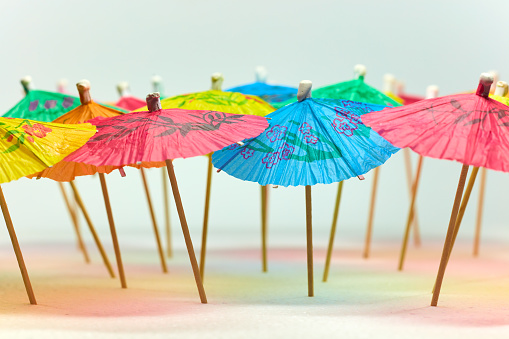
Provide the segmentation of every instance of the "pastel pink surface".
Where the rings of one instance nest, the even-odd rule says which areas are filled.
[[[138,112],[105,119],[93,119],[88,122],[97,126],[98,132],[81,148],[68,156],[65,160],[101,166],[97,164],[117,164],[115,166],[134,165],[141,162],[158,162],[170,159],[191,157],[207,154],[244,139],[257,136],[269,126],[265,117],[231,114],[212,111],[173,109],[151,112]]]
[[[463,164],[470,165],[508,172],[509,168],[509,107],[497,101],[474,94],[460,94],[425,100],[406,106],[386,109],[382,111],[368,113],[361,117],[363,123],[369,126],[394,145],[402,148],[407,147],[424,156],[442,159],[455,160]]]
[[[402,100],[403,98],[403,103],[404,105],[408,105],[425,99],[424,97],[416,95],[412,95],[403,93],[399,93],[397,94]]]
[[[146,105],[146,103],[144,100],[131,96],[122,96],[115,104],[115,106],[118,107],[131,111],[142,107]]]

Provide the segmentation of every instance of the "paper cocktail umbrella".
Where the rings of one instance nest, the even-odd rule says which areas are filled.
[[[473,253],[474,257],[478,255],[479,249],[480,236],[484,196],[486,177],[487,172],[485,167],[480,168],[481,176],[481,180],[480,184],[478,206],[475,231]],[[478,167],[474,167],[470,176],[467,187],[463,196],[462,202],[458,213],[453,240],[451,247],[451,252],[455,242],[455,241],[464,213],[466,209],[473,186],[479,169]],[[496,85],[491,87],[491,90],[495,89],[489,97],[506,105],[509,105],[509,99],[505,97],[508,91],[508,86],[506,82],[502,81],[498,81]],[[492,75],[496,78],[497,74],[492,71]]]
[[[268,123],[263,117],[227,114],[223,112],[174,109],[161,109],[158,92],[147,95],[148,112],[141,112],[128,114],[111,118],[91,121],[98,127],[97,137],[93,139],[78,151],[69,156],[66,160],[86,163],[98,166],[109,166],[142,165],[146,162],[163,162],[167,167],[172,189],[195,278],[202,302],[206,304],[206,298],[194,252],[173,168],[172,159],[184,157],[190,157],[207,154],[243,138],[256,136],[264,130]]]
[[[509,107],[488,97],[493,78],[490,74],[483,73],[477,90],[475,94],[461,94],[425,100],[411,105],[367,114],[361,119],[376,130],[389,141],[399,147],[409,147],[421,155],[442,159],[455,160],[463,164],[440,264],[431,305],[436,306],[452,243],[455,225],[469,165],[477,167],[484,167],[505,172],[509,171]],[[416,182],[413,189],[417,188]]]
[[[176,96],[167,98],[161,101],[163,109],[172,108],[180,108],[188,110],[215,110],[226,113],[264,116],[275,110],[272,106],[258,97],[234,92],[226,92],[221,90],[223,79],[222,73],[214,73],[212,76],[212,89],[208,91],[194,93]],[[210,197],[212,174],[213,169],[211,160],[209,154],[209,162],[208,166],[204,216],[200,257],[200,273],[203,281],[204,276],[206,247],[208,230],[208,220]],[[262,187],[262,270],[267,271],[266,239],[266,198],[267,192],[266,187]]]
[[[282,102],[291,99],[296,98],[297,92],[297,88],[279,85],[267,84],[267,72],[265,68],[260,66],[255,69],[256,82],[234,87],[225,90],[231,92],[237,92],[249,95],[254,95],[259,97],[271,104]]]
[[[261,185],[306,186],[307,261],[308,265],[308,295],[313,296],[312,224],[311,215],[311,186],[319,183],[326,184],[342,181],[365,173],[371,169],[380,165],[398,150],[373,131],[362,124],[355,108],[351,109],[339,100],[311,99],[311,81],[302,81],[299,86],[298,95],[298,102],[286,106],[267,116],[270,121],[270,127],[258,137],[243,141],[243,147],[235,144],[213,154],[212,159],[216,167],[239,179],[256,182]]]
[[[79,126],[67,126],[59,124],[45,123],[24,119],[6,118],[0,117],[0,184],[8,182],[41,170],[62,160],[66,155],[82,146],[95,132],[95,128],[89,124],[83,124]],[[0,185],[0,204],[22,276],[31,305],[37,303],[34,295],[26,268],[9,213],[3,192]]]
[[[135,97],[130,94],[130,90],[128,82],[120,82],[117,86],[117,90],[121,98],[114,104],[114,106],[131,111],[135,110],[141,107],[145,106],[145,101],[141,99]]]
[[[127,286],[118,242],[108,193],[104,173],[109,173],[116,169],[120,169],[123,172],[119,166],[104,166],[98,167],[82,163],[63,161],[33,176],[38,178],[43,177],[51,179],[60,182],[69,182],[75,194],[76,199],[85,216],[87,223],[91,229],[94,238],[105,263],[113,277],[114,276],[107,257],[95,231],[91,220],[81,198],[76,189],[73,180],[78,176],[92,175],[98,172],[100,179],[114,247],[117,264],[122,288],[126,288]],[[90,91],[90,84],[87,80],[83,80],[76,84],[80,95],[81,105],[56,120],[58,123],[79,124],[98,117],[115,117],[124,113],[99,104],[91,100]]]
[[[26,96],[2,116],[14,118],[21,118],[45,122],[51,122],[62,115],[78,106],[79,104],[79,98],[66,94],[36,90],[32,89],[32,80],[29,75],[20,80]],[[78,240],[79,246],[84,256],[85,262],[90,263],[87,251],[81,236],[77,216],[68,199],[62,184],[58,184],[63,196],[65,202],[70,214]]]
[[[384,88],[383,93],[395,101],[399,104],[404,104],[404,100],[401,98],[396,94],[395,95],[396,89],[396,83],[397,83],[396,79],[393,75],[388,73],[384,75]]]

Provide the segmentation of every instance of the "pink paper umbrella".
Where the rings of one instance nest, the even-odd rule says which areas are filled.
[[[130,93],[129,84],[126,82],[122,82],[117,85],[117,89],[121,98],[114,104],[114,106],[131,111],[135,110],[142,107],[146,105],[145,101],[136,97],[132,96]]]
[[[409,147],[421,155],[442,159],[455,160],[463,164],[443,251],[432,300],[431,305],[437,306],[440,289],[448,260],[452,247],[454,234],[459,226],[456,222],[469,165],[507,172],[509,171],[509,107],[488,97],[490,88],[493,81],[493,76],[487,73],[483,73],[476,93],[454,95],[425,100],[406,106],[388,109],[378,112],[373,112],[362,116],[362,121],[376,131],[394,145],[401,148]],[[411,220],[415,199],[412,199],[408,220]],[[415,180],[413,189],[415,194],[418,184]]]
[[[106,164],[119,164],[116,166],[139,166],[146,162],[161,162],[161,167],[166,165],[190,259],[202,303],[206,303],[206,298],[184,212],[171,159],[192,157],[207,154],[244,139],[259,136],[269,125],[264,117],[231,114],[213,111],[209,111],[174,109],[161,109],[158,92],[147,95],[147,104],[149,111],[133,113],[106,119],[94,119],[89,121],[97,126],[98,132],[88,143],[65,159],[67,161],[81,162],[92,165],[99,166]]]

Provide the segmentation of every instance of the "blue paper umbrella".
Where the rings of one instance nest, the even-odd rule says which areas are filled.
[[[286,106],[266,116],[269,120],[269,127],[258,137],[244,140],[243,146],[235,144],[213,153],[212,162],[216,167],[239,179],[257,182],[261,185],[306,186],[306,223],[308,279],[308,296],[314,296],[313,279],[312,228],[311,205],[311,185],[322,183],[326,184],[340,181],[363,174],[385,162],[391,155],[400,149],[393,146],[368,127],[362,124],[360,115],[372,111],[381,110],[384,106],[359,103],[346,100],[310,99],[311,81],[302,81],[299,87],[298,102]]]
[[[258,137],[245,140],[243,146],[235,144],[214,153],[212,158],[214,166],[229,174],[243,180],[258,182],[261,186],[268,184],[286,186],[313,185],[318,183],[327,184],[344,180],[361,175],[382,164],[399,149],[393,146],[370,128],[362,124],[360,117],[364,113],[381,110],[384,106],[360,103],[346,100],[318,99],[309,98],[286,106],[266,116],[269,120],[269,128]]]
[[[261,98],[267,102],[271,104],[282,102],[295,98],[297,94],[297,88],[284,86],[280,85],[273,85],[262,82],[256,82],[248,84],[239,86],[228,89],[225,91],[235,92],[239,92],[243,94],[250,95],[255,95]]]

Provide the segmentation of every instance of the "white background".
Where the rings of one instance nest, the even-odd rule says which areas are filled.
[[[255,65],[265,65],[271,81],[296,86],[301,79],[311,79],[316,87],[352,79],[354,64],[361,63],[367,66],[366,82],[381,89],[384,73],[390,73],[405,81],[408,93],[423,94],[427,85],[437,84],[443,96],[476,88],[479,75],[483,71],[498,70],[503,81],[508,75],[509,45],[504,41],[509,3],[505,1],[249,1],[47,1],[0,1],[0,112],[5,112],[23,97],[19,79],[27,74],[33,77],[36,88],[55,91],[57,79],[68,78],[70,91],[75,93],[74,83],[84,78],[91,80],[93,97],[99,100],[115,101],[118,97],[115,87],[119,81],[128,81],[135,96],[143,97],[151,90],[150,77],[156,73],[163,77],[167,95],[209,89],[210,74],[219,71],[225,75],[224,88],[253,81]],[[74,240],[74,236],[57,184],[48,180],[22,180],[2,185],[21,243]],[[256,184],[243,182],[221,173],[213,176],[212,202],[210,219],[211,247],[230,247],[259,243],[259,189]],[[425,159],[418,203],[423,238],[444,237],[461,166],[454,162]],[[107,176],[114,213],[121,243],[144,244],[154,241],[140,177],[136,170],[127,170],[127,178],[122,178],[116,173]],[[374,241],[401,238],[409,202],[402,154],[396,154],[381,170],[375,219]],[[281,188],[271,190],[270,241],[291,246],[305,246],[304,188]],[[199,244],[205,187],[206,157],[174,161],[181,192],[195,244]],[[353,244],[361,242],[364,236],[372,179],[369,172],[364,182],[352,179],[345,183],[338,237]],[[509,241],[507,199],[508,175],[491,171],[488,175],[483,236]],[[324,247],[332,216],[336,185],[313,187],[313,211],[316,246]],[[78,179],[78,186],[101,235],[108,237],[108,228],[98,177],[87,177]],[[161,170],[149,170],[150,184],[162,229]],[[476,187],[459,237],[472,238],[477,194]],[[171,208],[175,236],[179,234],[176,210]],[[7,244],[7,232],[0,226],[0,242]],[[175,246],[183,248],[180,234],[175,240]]]

